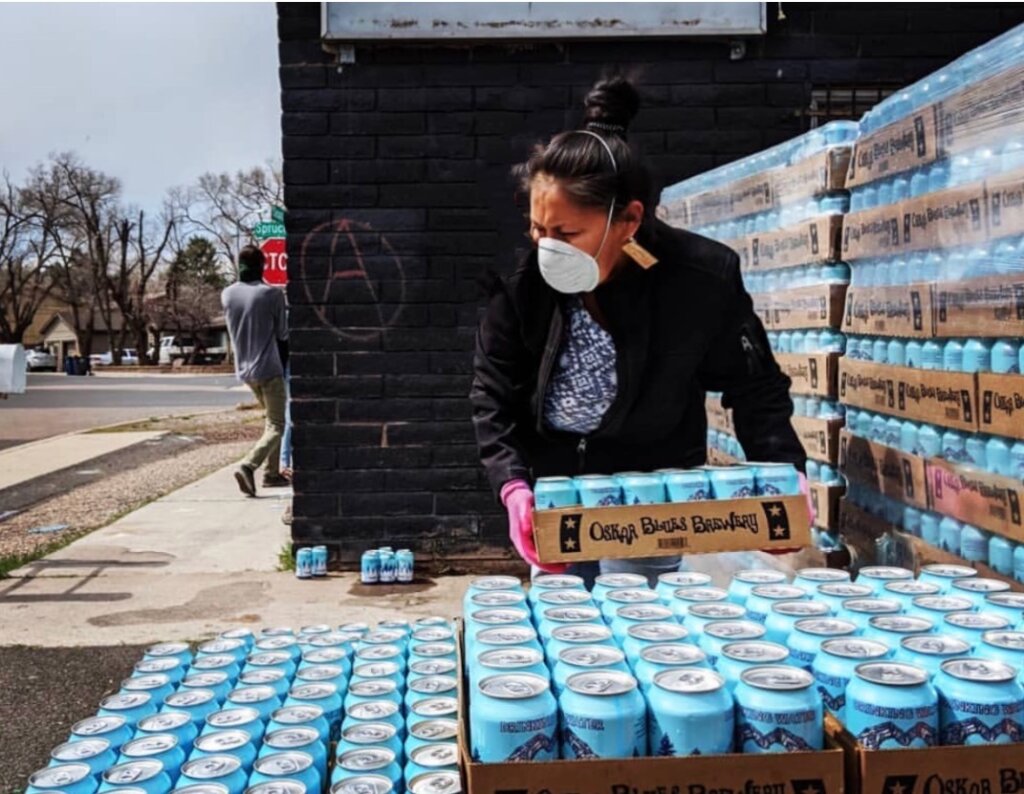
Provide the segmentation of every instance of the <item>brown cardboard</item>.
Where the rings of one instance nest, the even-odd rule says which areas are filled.
[[[739,459],[717,448],[709,447],[706,454],[707,463],[711,465],[732,465],[740,462]]]
[[[989,218],[990,239],[996,240],[1004,237],[1024,234],[1024,168],[989,177],[986,183],[986,190],[988,197],[987,209]]]
[[[936,160],[938,139],[936,124],[936,106],[928,105],[907,116],[872,133],[862,136],[856,141],[850,161],[847,182],[847,188],[859,186],[883,177],[910,170]]]
[[[840,501],[846,490],[843,486],[829,486],[819,482],[811,482],[810,487],[810,495],[815,514],[814,526],[826,529],[836,529],[839,525],[839,517]]]
[[[773,170],[773,194],[776,207],[782,207],[801,199],[805,199],[823,192],[846,189],[847,185],[847,177],[852,151],[851,146],[833,146],[803,159],[786,168]]]
[[[795,353],[776,353],[775,358],[781,369],[792,381],[790,393],[811,395],[835,399],[838,395],[838,374],[840,353],[803,354]]]
[[[792,416],[791,423],[801,442],[808,457],[821,462],[836,465],[839,459],[839,435],[843,425],[843,419],[825,419],[814,417]]]
[[[701,193],[684,200],[683,214],[686,225],[697,227],[768,210],[773,207],[772,178],[771,172],[763,172],[726,185],[721,188]]]
[[[873,515],[857,505],[850,502],[848,498],[841,499],[839,529],[844,542],[850,549],[852,557],[859,562],[864,561],[870,563],[876,561],[876,550],[875,541],[880,537],[899,529],[878,516]]]
[[[605,559],[796,547],[810,545],[809,518],[805,496],[790,496],[698,501],[679,503],[588,508],[580,507],[535,511],[533,515],[536,547],[541,562],[572,562]]]
[[[958,465],[939,459],[929,459],[926,466],[928,494],[931,509],[962,521],[1017,541],[1024,540],[1024,523],[1022,519],[1022,503],[1024,499],[1024,486],[1019,480],[998,476],[976,468]]]
[[[726,244],[738,252],[742,269],[760,272],[808,264],[819,264],[841,260],[842,215],[826,215],[804,221],[777,231],[758,233],[726,242]]]
[[[931,285],[922,283],[904,286],[876,287],[850,287],[847,291],[842,330],[849,334],[884,336],[907,338],[928,338],[934,336],[934,317]]]
[[[903,418],[921,421],[970,432],[978,431],[977,384],[975,374],[924,370],[878,364],[844,357],[840,360],[839,399],[846,404]]]
[[[1017,439],[1024,439],[1024,375],[1007,374],[979,373],[977,377],[980,409],[980,428],[981,432]]]
[[[682,757],[654,757],[619,759],[598,759],[486,764],[472,761],[469,710],[470,697],[464,671],[464,634],[461,621],[456,618],[456,633],[459,664],[459,751],[466,794],[843,794],[843,753],[826,732],[827,749],[815,752],[767,754],[732,754]]]
[[[984,80],[971,84],[939,104],[937,112],[938,146],[941,153],[952,154],[973,149],[984,143],[991,143],[1001,146],[1009,134],[1016,132],[1024,125],[1024,104],[1021,87],[1024,82],[1024,66],[1016,66],[1000,72]]]
[[[735,430],[733,422],[732,410],[723,408],[720,397],[708,395],[705,402],[709,428],[721,431],[735,436]]]
[[[1024,273],[1014,276],[993,276],[950,283],[938,283],[934,285],[935,325],[937,337],[971,336],[976,337],[1024,337]]]
[[[839,468],[850,481],[868,485],[889,497],[923,509],[929,507],[926,483],[926,463],[924,459],[855,435],[845,429],[841,434]]]
[[[822,284],[816,286],[780,291],[770,295],[770,309],[767,326],[774,330],[781,330],[831,328],[838,329],[842,325],[846,286],[838,284]]]

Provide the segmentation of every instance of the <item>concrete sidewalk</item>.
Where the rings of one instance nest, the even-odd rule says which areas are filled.
[[[299,581],[293,573],[277,571],[279,551],[289,542],[289,530],[279,519],[290,500],[289,489],[265,489],[256,500],[240,495],[230,466],[144,507],[44,558],[15,571],[11,579],[0,582],[0,645],[87,646],[199,639],[235,625],[261,626],[372,621],[400,614],[408,617],[435,614],[451,617],[459,614],[462,594],[469,577],[452,577],[400,586],[363,587],[357,574],[334,574],[326,579]]]

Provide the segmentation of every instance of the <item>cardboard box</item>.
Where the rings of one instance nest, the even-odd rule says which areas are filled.
[[[1009,134],[1017,132],[1024,123],[1024,105],[1021,101],[1021,85],[1024,80],[1024,67],[1016,65],[984,80],[972,83],[939,104],[937,111],[938,148],[941,153],[949,155],[973,149],[986,142],[1001,147]]]
[[[935,335],[932,293],[931,285],[924,283],[905,286],[848,288],[847,292],[842,330],[846,333],[851,334],[913,338],[928,338]]]
[[[1024,523],[1022,519],[1022,505],[1024,501],[1024,485],[1019,480],[998,476],[976,468],[953,464],[939,459],[928,459],[926,467],[928,495],[931,509],[943,514],[1017,541],[1024,540]]]
[[[1024,375],[1007,374],[979,373],[977,377],[980,408],[980,428],[981,432],[1017,439],[1024,439]]]
[[[837,464],[839,460],[839,435],[844,423],[842,419],[823,419],[814,417],[792,416],[791,423],[806,452],[807,456],[815,460],[833,465]]]
[[[846,285],[834,284],[823,284],[815,286],[781,291],[766,296],[770,299],[770,310],[766,326],[774,330],[814,329],[829,328],[839,329],[842,323],[846,289]]]
[[[725,244],[737,251],[742,269],[760,272],[808,264],[820,264],[841,260],[842,215],[827,215],[808,220],[774,232],[763,232],[729,241]]]
[[[941,337],[1005,337],[1016,338],[1024,336],[1024,273],[1014,276],[994,276],[951,283],[938,283],[933,286],[935,313],[935,335]]]
[[[990,239],[995,240],[1009,236],[1015,237],[1024,234],[1024,169],[1018,169],[1010,172],[989,177],[986,181],[986,190],[988,198],[987,208]]]
[[[773,171],[773,195],[776,207],[783,207],[799,200],[809,198],[824,192],[846,189],[852,150],[852,146],[834,146],[802,159],[788,167]]]
[[[836,353],[804,354],[776,353],[775,358],[781,369],[792,380],[791,393],[811,395],[834,399],[838,396],[838,375],[840,354]]]
[[[732,410],[724,408],[721,402],[721,398],[717,396],[707,395],[705,403],[709,428],[721,431],[735,436],[735,430],[733,422]]]
[[[1024,744],[1000,745],[952,746],[912,749],[866,750],[858,745],[854,736],[830,714],[826,717],[826,727],[831,740],[844,749],[847,764],[846,791],[867,794],[1016,794],[1024,785]]]
[[[924,459],[855,435],[845,429],[840,435],[840,449],[839,468],[850,481],[867,485],[889,497],[923,509],[928,508],[928,496],[926,482],[926,463]]]
[[[459,747],[465,781],[464,791],[470,794],[843,794],[844,755],[826,732],[827,749],[821,751],[771,754],[733,754],[683,757],[658,757],[507,763],[481,763],[472,761],[469,713],[470,694],[463,670],[464,636],[461,621],[456,620],[459,663]]]
[[[685,226],[698,227],[769,210],[774,206],[772,172],[763,172],[726,185],[721,188],[697,194],[683,201],[683,216]]]
[[[810,524],[805,496],[757,497],[650,505],[554,509],[534,512],[534,535],[540,562],[574,562],[605,559],[799,547],[811,545]]]
[[[836,529],[839,525],[839,512],[841,499],[845,492],[845,486],[829,486],[819,482],[811,482],[810,487],[810,494],[815,513],[814,526],[825,529]]]
[[[971,432],[978,431],[977,382],[974,374],[914,369],[844,358],[840,359],[839,398],[845,404],[899,417]]]
[[[905,172],[934,161],[938,154],[938,140],[935,105],[928,105],[907,116],[872,133],[859,137],[854,145],[847,178],[847,188],[856,187],[893,174]]]

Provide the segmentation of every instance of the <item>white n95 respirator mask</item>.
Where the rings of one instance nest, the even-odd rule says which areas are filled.
[[[549,237],[541,238],[538,242],[538,264],[543,279],[556,291],[567,294],[573,294],[593,291],[598,286],[600,279],[600,270],[597,259],[601,252],[609,234],[615,206],[614,201],[610,207],[605,230],[597,253],[593,256],[564,241]]]

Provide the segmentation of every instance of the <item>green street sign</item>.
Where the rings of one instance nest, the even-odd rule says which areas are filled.
[[[278,206],[273,206],[271,212],[271,218],[274,222],[283,224],[285,220],[285,208]]]
[[[252,233],[254,238],[261,239],[280,238],[285,237],[285,227],[283,222],[269,221],[265,221],[256,224],[253,228]]]

